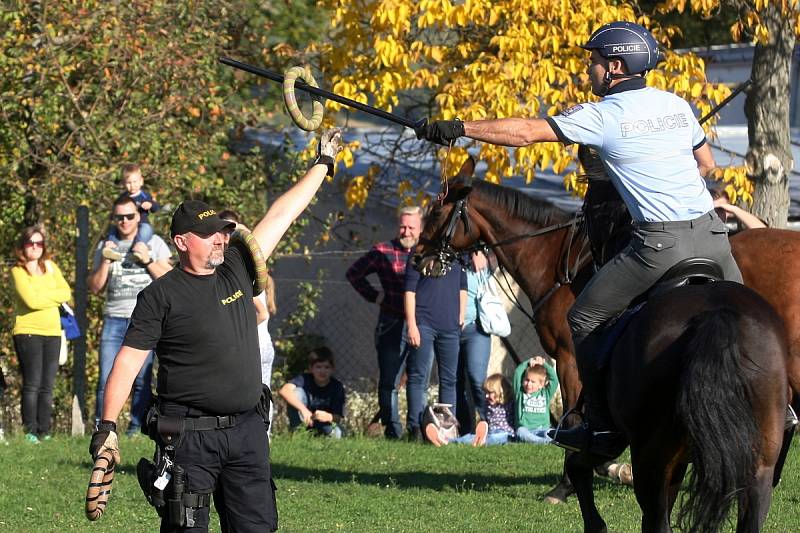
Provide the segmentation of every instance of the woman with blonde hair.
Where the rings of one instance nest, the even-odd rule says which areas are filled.
[[[15,292],[15,321],[13,331],[14,344],[21,370],[23,382],[21,405],[22,419],[26,432],[25,438],[28,442],[38,443],[40,438],[49,439],[50,435],[52,411],[52,391],[57,371],[61,339],[61,328],[59,306],[71,298],[71,290],[58,267],[50,258],[46,242],[46,231],[39,225],[25,228],[16,245],[17,264],[11,269]]]

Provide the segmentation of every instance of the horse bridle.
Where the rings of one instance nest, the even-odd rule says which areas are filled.
[[[447,225],[444,233],[439,240],[438,246],[433,254],[440,263],[445,273],[451,269],[454,262],[462,263],[460,255],[452,248],[452,242],[459,220],[463,223],[466,235],[471,232],[471,224],[469,220],[467,199],[469,192],[464,197],[456,201],[453,208],[450,213]],[[461,253],[469,253],[467,250]]]
[[[504,240],[493,243],[488,243],[480,241],[458,253],[452,248],[452,242],[459,220],[463,223],[465,232],[467,236],[471,231],[471,225],[468,214],[468,199],[471,189],[463,197],[456,201],[450,213],[445,231],[432,255],[441,263],[444,273],[448,273],[455,261],[465,266],[460,254],[466,255],[479,251],[485,252],[515,242],[553,232],[565,228],[571,228],[564,257],[564,277],[556,282],[538,301],[533,303],[532,311],[528,314],[511,290],[510,294],[501,284],[505,293],[515,304],[531,321],[535,322],[534,316],[539,309],[561,286],[571,284],[576,274],[586,261],[587,256],[582,256],[582,250],[578,255],[574,265],[570,269],[569,262],[572,244],[579,224],[583,218],[583,213],[579,212],[568,221],[556,224],[528,233],[514,236]],[[510,284],[503,274],[506,283],[510,288]]]

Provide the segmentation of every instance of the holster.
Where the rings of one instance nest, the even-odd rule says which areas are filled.
[[[182,527],[186,525],[186,516],[183,498],[185,485],[184,474],[183,468],[176,464],[173,468],[173,475],[171,485],[171,493],[167,503],[168,522],[174,526]]]
[[[267,430],[269,429],[271,421],[270,418],[270,414],[272,402],[272,395],[269,386],[262,384],[262,394],[259,402],[256,406],[257,413],[261,416]]]
[[[151,505],[156,508],[160,516],[161,510],[165,504],[164,495],[163,491],[159,490],[154,486],[154,482],[157,476],[155,463],[144,458],[140,458],[136,468],[138,482],[148,502]]]

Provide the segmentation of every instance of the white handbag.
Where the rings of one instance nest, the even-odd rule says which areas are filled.
[[[480,283],[477,292],[477,311],[479,324],[480,328],[484,333],[504,337],[508,336],[511,331],[509,319],[499,294],[499,290],[493,277],[485,269],[482,273]]]

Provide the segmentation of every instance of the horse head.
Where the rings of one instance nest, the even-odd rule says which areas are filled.
[[[458,252],[475,247],[480,238],[480,229],[471,216],[468,206],[467,199],[472,189],[472,183],[475,166],[475,161],[471,156],[461,166],[457,175],[449,179],[445,187],[445,196],[434,201],[427,210],[423,229],[414,254],[413,263],[414,267],[426,276],[439,277],[444,276],[459,258]]]

